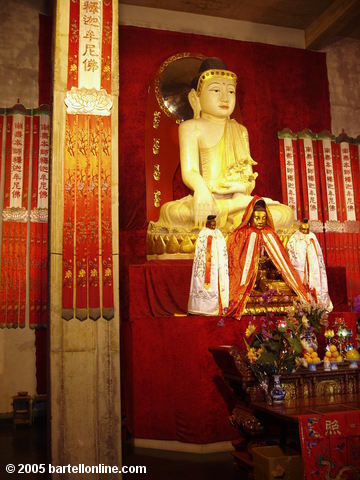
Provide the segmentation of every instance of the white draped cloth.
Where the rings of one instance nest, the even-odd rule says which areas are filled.
[[[328,289],[327,275],[322,252],[320,245],[314,233],[310,232],[307,234],[297,231],[291,237],[287,245],[288,252],[291,262],[298,273],[303,283],[307,285],[311,289],[315,290],[318,302],[330,313],[333,309],[333,305],[329,296]]]
[[[219,229],[210,229],[205,227],[200,232],[197,239],[192,271],[188,309],[189,313],[201,315],[222,315],[228,307],[229,299],[229,288],[228,259],[226,243],[224,237]]]

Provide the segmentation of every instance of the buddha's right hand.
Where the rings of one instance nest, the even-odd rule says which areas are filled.
[[[215,214],[216,208],[211,192],[207,189],[202,189],[194,192],[194,220],[195,226],[201,228],[205,226],[207,219],[207,215]]]

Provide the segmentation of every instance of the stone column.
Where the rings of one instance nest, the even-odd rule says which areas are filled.
[[[67,82],[69,22],[69,12],[70,0],[61,0],[56,2],[55,44],[53,100],[51,183],[50,236],[50,347],[51,461],[52,465],[98,465],[121,466],[120,357],[119,329],[118,210],[118,5],[118,1],[112,0],[113,9],[112,40],[112,111],[112,200],[113,256],[115,315],[111,321],[106,319],[80,321],[74,318],[68,321],[62,319],[62,268],[64,151],[65,133],[65,99]],[[105,478],[120,478],[119,474],[110,475],[102,473],[86,474],[86,479]],[[53,474],[53,478],[73,478],[74,473]]]

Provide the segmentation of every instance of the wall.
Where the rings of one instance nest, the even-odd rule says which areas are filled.
[[[12,107],[19,100],[27,108],[38,106],[38,65],[39,61],[38,46],[39,24],[39,12],[44,11],[44,7],[47,2],[43,0],[13,0],[9,2],[0,2],[0,43],[1,47],[0,62],[0,83],[1,87],[0,100],[0,107]],[[23,329],[8,329],[0,330],[0,414],[12,411],[11,397],[19,391],[27,391],[31,394],[35,393],[36,388],[35,365],[35,333],[28,326]]]
[[[330,97],[331,105],[332,127],[332,132],[337,136],[343,128],[349,136],[356,137],[360,134],[360,40],[347,38],[337,41],[326,49]]]
[[[252,23],[235,20],[156,9],[121,4],[119,11],[119,24],[214,36],[261,43],[300,48],[305,47],[304,34],[302,30]],[[332,132],[337,135],[344,129],[349,136],[357,137],[360,133],[360,40],[345,38],[332,44],[324,50],[327,54],[327,61],[332,121]]]
[[[40,11],[46,13],[46,0],[13,0],[0,3],[0,43],[2,47],[0,58],[0,107],[11,107],[19,99],[28,108],[38,105],[38,15]],[[236,39],[281,45],[303,47],[303,34],[293,29],[279,29],[221,19],[212,20],[212,31],[207,30],[199,31],[199,27],[210,24],[209,17],[194,16],[172,12],[164,12],[162,17],[156,12],[157,24],[153,25],[146,9],[131,10],[122,4],[120,11],[120,23],[196,33],[226,36]],[[326,48],[332,119],[332,129],[337,135],[343,127],[350,136],[360,135],[360,91],[358,87],[360,83],[360,64],[359,59],[360,41],[344,39]],[[26,390],[34,394],[36,385],[35,376],[35,353],[34,332],[27,327],[22,330],[0,330],[0,412],[9,412],[11,408],[11,396],[20,390]],[[163,18],[171,19],[172,26],[167,25]]]

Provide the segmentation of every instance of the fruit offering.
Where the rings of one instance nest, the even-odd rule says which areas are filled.
[[[317,363],[321,362],[317,352],[311,347],[310,346],[304,354],[304,358],[307,363]]]
[[[341,362],[344,360],[338,351],[336,346],[334,345],[330,345],[328,350],[325,353],[325,358],[326,358],[331,362]]]
[[[346,356],[347,360],[353,361],[356,360],[360,360],[360,353],[354,347],[346,352]]]

